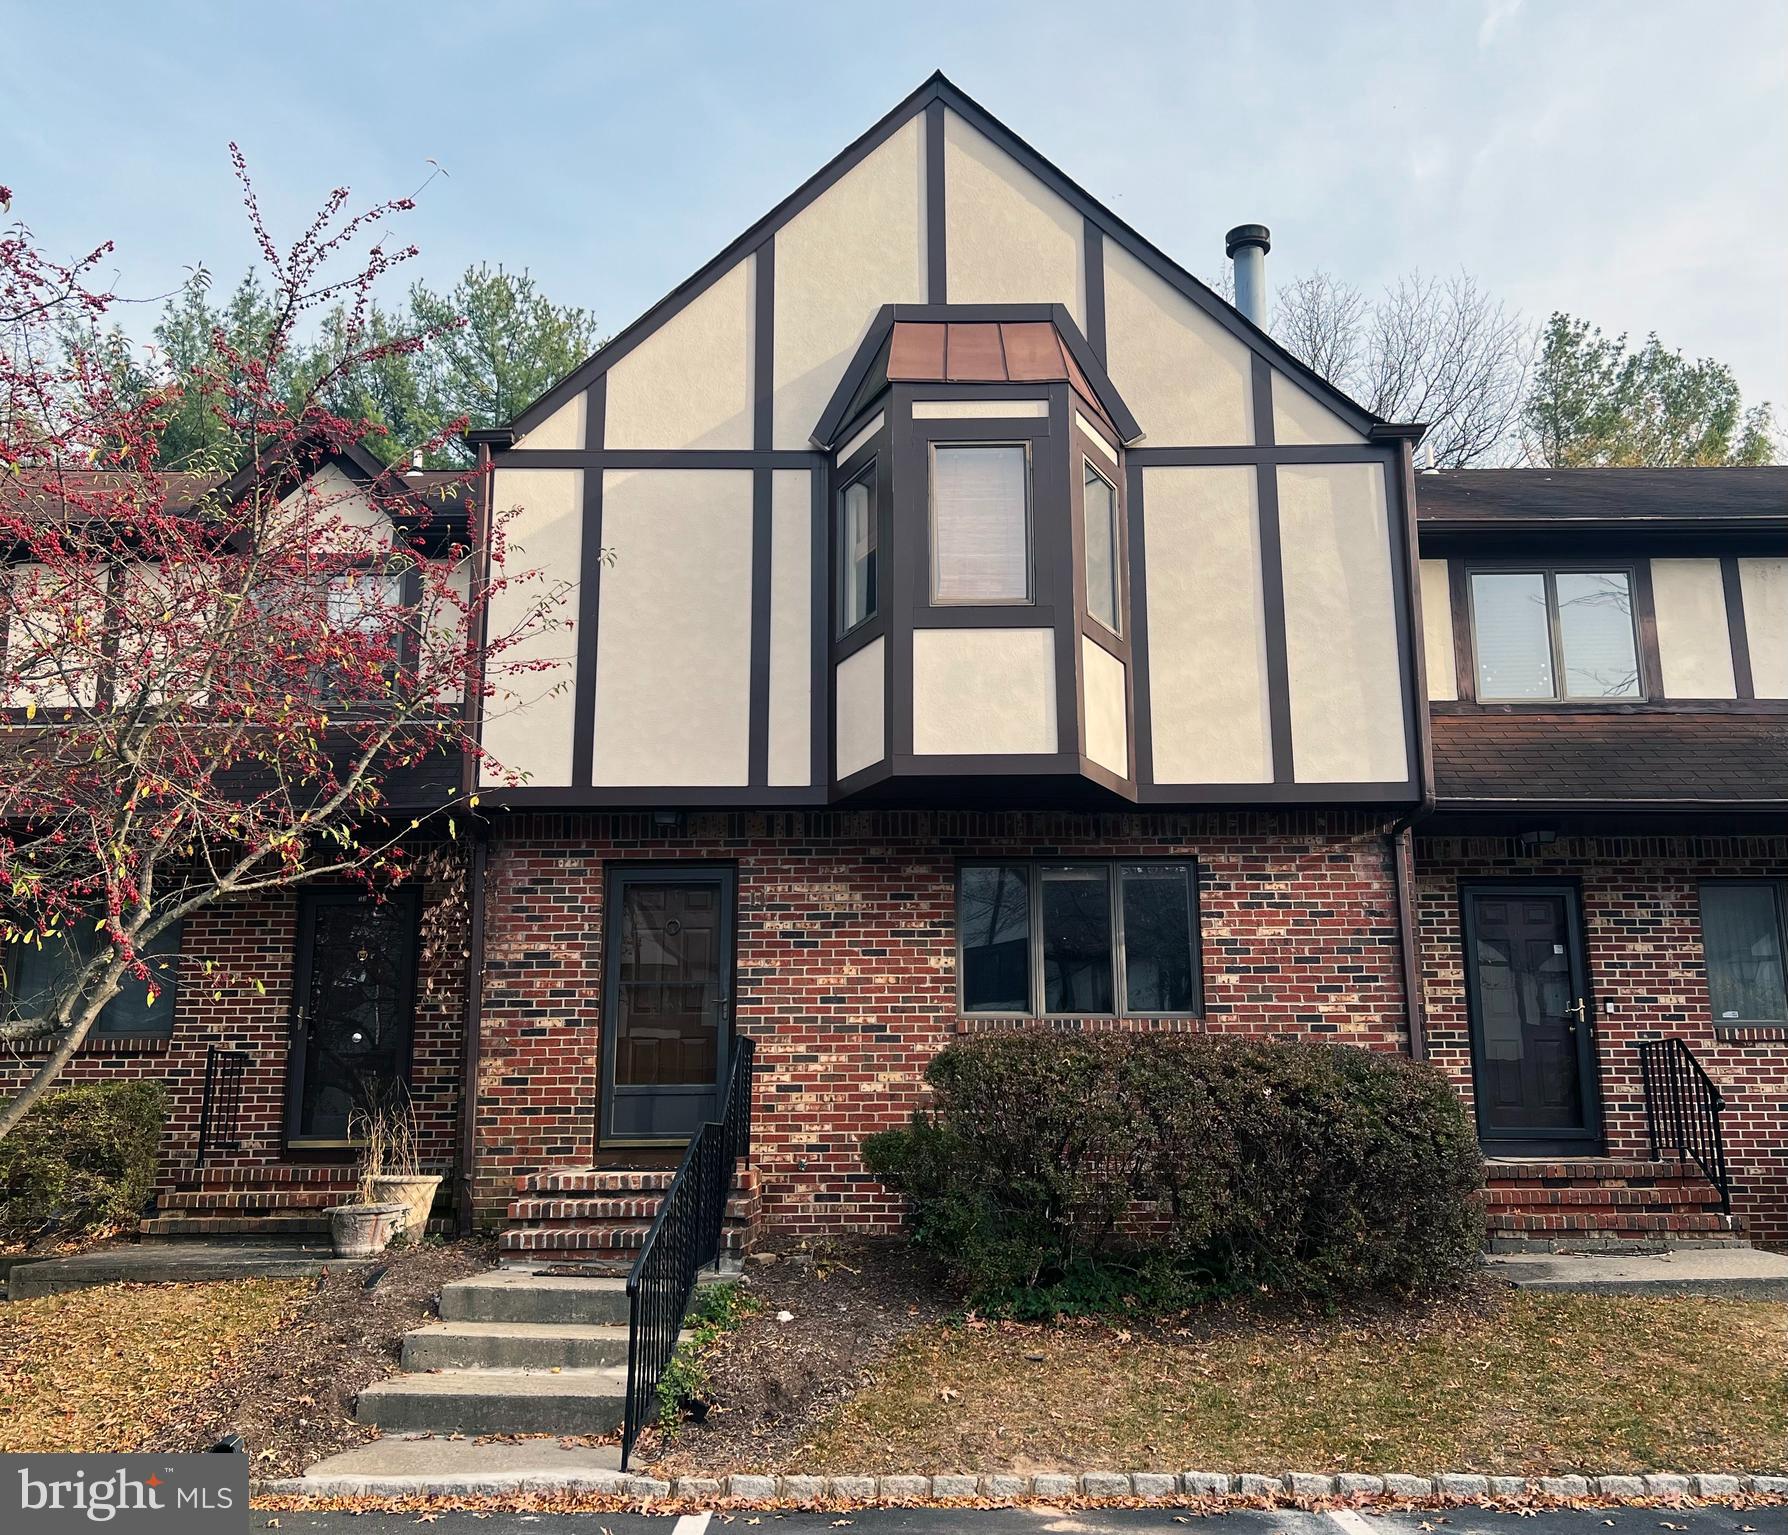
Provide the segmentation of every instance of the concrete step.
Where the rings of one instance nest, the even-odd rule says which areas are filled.
[[[1524,1289],[1543,1291],[1716,1295],[1788,1301],[1788,1256],[1740,1246],[1679,1250],[1657,1255],[1521,1255],[1491,1256],[1488,1261],[1491,1273]]]
[[[405,1335],[402,1347],[402,1368],[413,1373],[436,1370],[587,1369],[625,1365],[629,1332],[626,1324],[529,1323],[476,1321],[449,1321],[424,1326]]]
[[[360,1392],[354,1413],[358,1422],[390,1432],[423,1430],[472,1434],[548,1434],[592,1436],[614,1432],[624,1420],[625,1366],[554,1371],[535,1370],[449,1370],[436,1373],[402,1375],[370,1385]]]
[[[567,1444],[556,1438],[473,1440],[393,1435],[344,1451],[309,1467],[302,1478],[287,1480],[280,1489],[316,1497],[479,1496],[557,1491],[615,1492],[629,1485],[619,1474],[618,1444]]]
[[[443,1321],[625,1326],[630,1318],[624,1278],[539,1276],[526,1269],[509,1268],[490,1271],[446,1284],[441,1292],[438,1311]]]
[[[252,1278],[310,1279],[328,1268],[358,1269],[370,1266],[371,1260],[339,1260],[328,1245],[257,1243],[238,1240],[125,1244],[97,1249],[71,1257],[35,1260],[14,1264],[8,1276],[8,1297],[15,1300],[119,1283],[193,1283]]]

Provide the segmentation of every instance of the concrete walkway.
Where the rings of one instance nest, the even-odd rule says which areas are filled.
[[[312,1278],[326,1267],[365,1268],[373,1261],[336,1259],[330,1246],[241,1242],[185,1240],[164,1244],[120,1244],[66,1257],[22,1261],[13,1265],[8,1276],[8,1298],[14,1300],[110,1284],[187,1283],[255,1278]]]
[[[1788,1256],[1745,1247],[1683,1248],[1665,1253],[1632,1256],[1593,1254],[1492,1255],[1488,1260],[1492,1273],[1524,1289],[1544,1291],[1722,1295],[1743,1298],[1788,1300]]]
[[[330,1457],[310,1467],[303,1480],[324,1496],[325,1490],[351,1495],[375,1483],[381,1495],[474,1495],[484,1488],[502,1492],[525,1488],[536,1478],[542,1487],[559,1485],[567,1478],[603,1478],[619,1471],[620,1458],[618,1445],[567,1445],[555,1437],[485,1442],[447,1436],[391,1436]]]

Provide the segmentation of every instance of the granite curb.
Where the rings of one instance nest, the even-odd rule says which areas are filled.
[[[340,1475],[256,1481],[250,1490],[255,1497],[346,1498],[439,1498],[520,1495],[611,1497],[631,1501],[723,1502],[736,1506],[763,1504],[907,1505],[970,1500],[996,1502],[1107,1501],[1170,1502],[1186,1498],[1225,1498],[1301,1502],[1339,1498],[1474,1502],[1524,1498],[1634,1502],[1708,1501],[1746,1495],[1788,1497],[1788,1475],[1659,1473],[1520,1477],[1463,1473],[1367,1475],[1363,1474],[1094,1471],[1080,1473],[907,1475],[733,1475],[722,1478],[658,1478],[614,1472],[582,1472],[447,1476]]]

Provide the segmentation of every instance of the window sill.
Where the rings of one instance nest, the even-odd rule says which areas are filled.
[[[961,1013],[956,1019],[956,1033],[966,1034],[1026,1030],[1048,1030],[1062,1032],[1137,1031],[1203,1032],[1205,1019],[1193,1014],[1056,1015],[1040,1016],[1017,1014],[977,1014]]]
[[[171,1037],[166,1035],[149,1035],[137,1036],[110,1035],[100,1037],[90,1036],[79,1045],[76,1056],[112,1056],[166,1054],[171,1050]],[[22,1043],[13,1047],[13,1054],[25,1058],[49,1055],[51,1043],[46,1040]]]
[[[1775,1022],[1771,1023],[1714,1023],[1713,1030],[1716,1045],[1788,1041],[1788,1023]]]

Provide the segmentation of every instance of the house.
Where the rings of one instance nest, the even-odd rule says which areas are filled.
[[[739,1038],[756,1046],[751,1164],[733,1221],[807,1234],[894,1226],[899,1206],[860,1166],[859,1141],[923,1104],[925,1063],[960,1034],[1022,1027],[1157,1028],[1345,1042],[1432,1060],[1472,1103],[1492,1171],[1495,1230],[1503,1244],[1731,1239],[1725,1199],[1751,1236],[1788,1242],[1788,1011],[1782,973],[1788,813],[1788,470],[1416,472],[1417,424],[1385,423],[1336,391],[939,75],[504,429],[472,434],[513,543],[576,590],[576,626],[532,641],[566,686],[492,701],[478,722],[484,746],[525,784],[482,783],[463,946],[420,946],[417,933],[453,892],[427,885],[377,909],[334,889],[194,916],[181,952],[231,960],[223,994],[176,988],[160,1015],[109,1022],[67,1076],[159,1075],[176,1094],[154,1234],[307,1231],[348,1185],[346,1111],[360,1080],[406,1081],[462,1220],[500,1229],[507,1252],[557,1260],[629,1254],[691,1132],[717,1114]],[[1248,302],[1267,232],[1231,231]],[[1677,1157],[1687,1129],[1705,1166]]]

